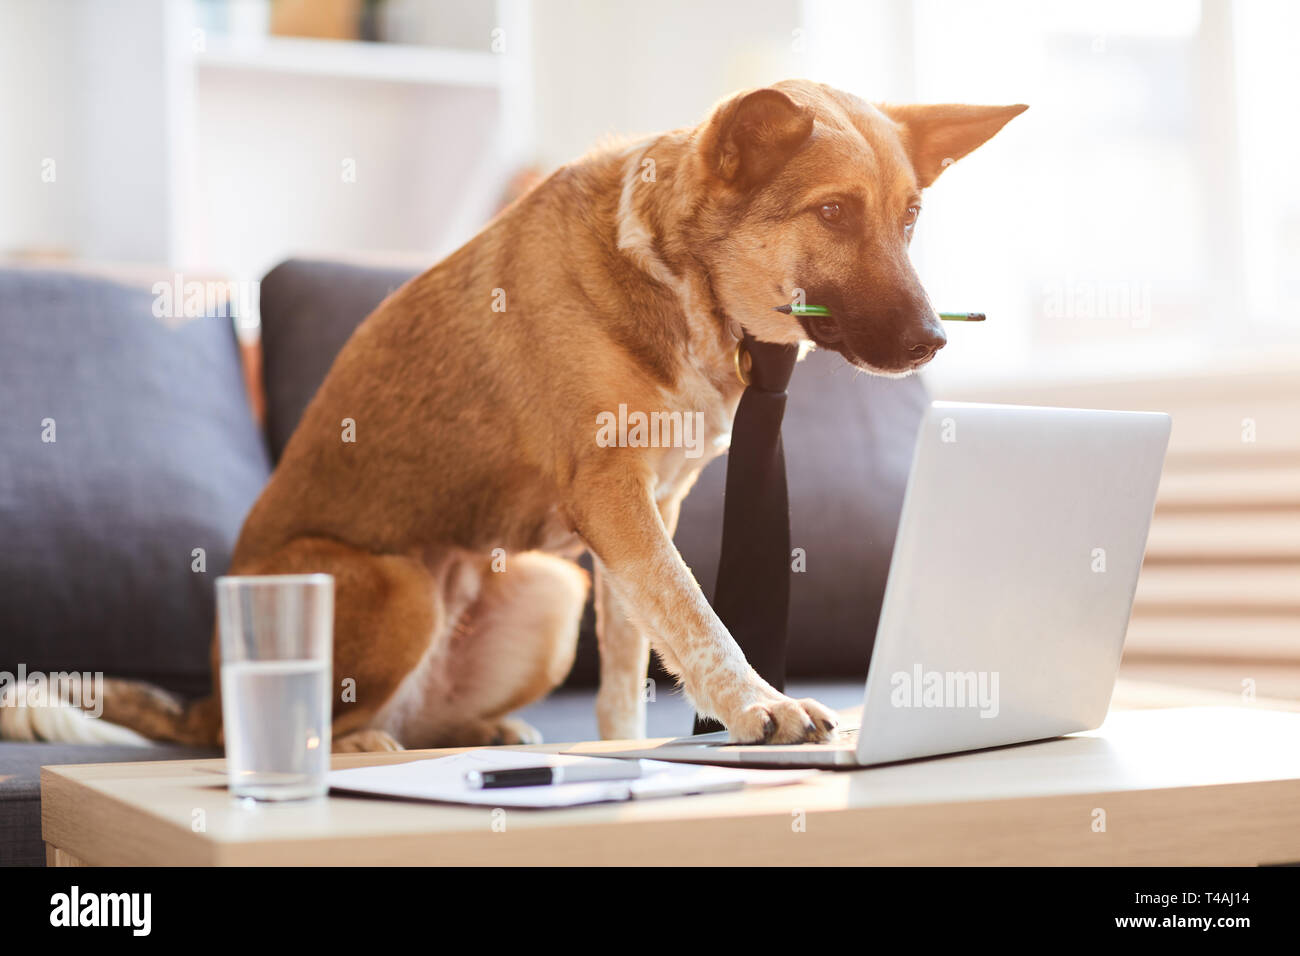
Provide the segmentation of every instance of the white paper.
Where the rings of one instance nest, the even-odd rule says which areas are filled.
[[[740,789],[746,786],[776,786],[802,781],[817,771],[749,770],[642,760],[643,777],[630,780],[567,783],[552,785],[486,789],[470,788],[466,782],[466,773],[539,766],[557,766],[611,759],[576,755],[556,755],[492,749],[388,765],[333,771],[327,776],[331,789],[352,793],[497,807],[526,808],[552,808]]]

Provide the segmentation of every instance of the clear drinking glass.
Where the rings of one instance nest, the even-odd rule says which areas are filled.
[[[326,574],[223,577],[216,581],[217,616],[221,654],[221,683],[225,746],[230,790],[236,796],[267,800],[293,800],[317,797],[326,793],[331,745],[331,706],[334,579]]]

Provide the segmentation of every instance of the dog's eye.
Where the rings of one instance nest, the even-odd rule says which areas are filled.
[[[826,223],[838,224],[842,219],[843,214],[840,204],[836,202],[829,202],[821,205],[819,211],[820,216]]]
[[[920,210],[919,206],[914,205],[908,207],[905,215],[904,222],[905,227],[910,227],[915,224],[919,216]]]

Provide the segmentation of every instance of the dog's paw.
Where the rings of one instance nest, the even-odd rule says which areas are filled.
[[[542,734],[538,730],[519,718],[507,717],[495,723],[490,741],[491,745],[530,744],[539,744],[543,742]]]
[[[364,729],[347,734],[333,741],[332,752],[337,753],[400,751],[405,749],[393,736],[386,731],[375,729]]]
[[[797,744],[827,742],[834,734],[838,721],[833,712],[813,699],[796,700],[778,695],[761,700],[744,708],[727,724],[731,740],[740,743]]]

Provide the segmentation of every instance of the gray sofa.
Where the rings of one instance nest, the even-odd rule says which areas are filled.
[[[201,694],[208,683],[214,579],[225,570],[240,524],[329,365],[358,322],[410,273],[329,262],[290,261],[269,272],[261,286],[263,380],[267,401],[265,428],[251,414],[232,322],[220,315],[179,321],[155,318],[150,287],[67,271],[29,268],[0,269],[0,561],[0,673],[84,671],[148,679],[184,694]],[[878,612],[916,427],[926,396],[918,379],[884,380],[855,374],[835,355],[813,354],[795,372],[784,431],[791,488],[792,542],[807,553],[807,571],[792,577],[790,673],[791,687],[840,707],[858,698]],[[43,863],[39,816],[40,765],[192,756],[196,752],[173,747],[134,748],[0,741],[0,865]],[[592,615],[588,609],[574,669],[564,688],[523,715],[553,741],[594,737],[592,691],[597,671]],[[685,505],[676,541],[707,593],[711,591],[720,534],[724,461],[710,465]],[[652,734],[687,733],[691,712],[661,673],[648,720]]]

